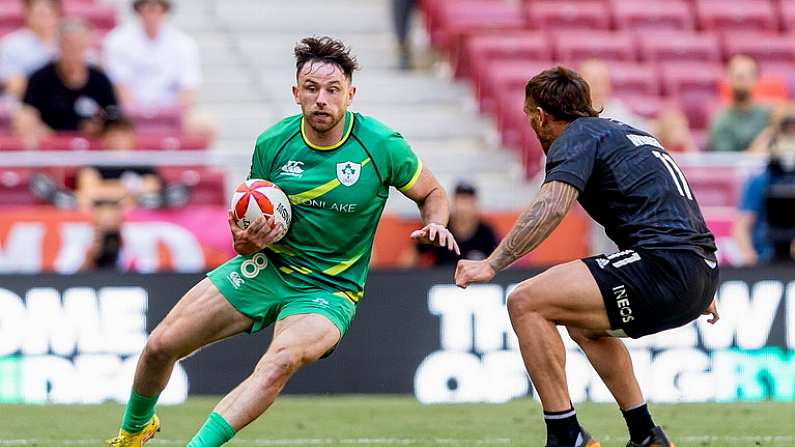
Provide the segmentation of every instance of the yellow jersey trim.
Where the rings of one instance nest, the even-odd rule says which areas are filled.
[[[336,178],[317,187],[301,193],[290,195],[289,198],[292,205],[300,204],[317,198],[328,193],[342,184],[339,179]],[[360,162],[363,169],[370,161],[370,157]]]
[[[335,292],[334,295],[339,297],[346,298],[355,304],[359,301],[360,301],[364,294],[364,290],[360,292]]]
[[[423,167],[422,161],[418,159],[418,166],[416,171],[410,181],[405,185],[397,189],[401,192],[405,192],[411,189],[415,185],[419,178],[422,171]]]
[[[335,276],[343,272],[348,269],[360,259],[365,253],[364,252],[357,255],[350,259],[341,262],[331,267],[324,270],[323,273],[328,275]]]
[[[355,115],[351,112],[346,112],[347,127],[340,141],[333,145],[327,146],[322,146],[316,145],[310,141],[305,132],[305,119],[301,117],[301,134],[304,141],[307,146],[313,149],[323,151],[334,150],[346,143],[352,132],[355,119]]]

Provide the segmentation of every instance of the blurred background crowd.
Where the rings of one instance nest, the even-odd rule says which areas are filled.
[[[792,261],[795,233],[795,99],[795,0],[340,0],[332,2],[290,2],[243,0],[0,0],[0,78],[3,94],[0,109],[0,256],[1,271],[111,268],[142,271],[208,269],[229,254],[225,224],[226,192],[245,177],[255,136],[284,115],[298,112],[288,93],[293,78],[292,45],[304,35],[330,34],[349,42],[364,68],[354,79],[360,90],[353,109],[372,114],[401,132],[450,190],[453,206],[451,226],[467,258],[486,257],[528,201],[543,177],[543,153],[522,111],[524,83],[535,73],[560,63],[580,71],[591,85],[592,101],[606,116],[654,133],[684,169],[719,244],[722,262],[739,265]],[[375,267],[451,266],[457,259],[425,247],[415,247],[403,235],[417,223],[410,202],[392,198],[376,239]],[[519,264],[543,265],[611,249],[602,232],[580,210],[573,213],[547,243]],[[136,244],[152,231],[141,229],[144,222],[161,222],[163,230],[146,254]],[[24,221],[47,221],[40,239],[19,237]],[[91,229],[74,236],[63,228],[69,222]],[[38,252],[38,261],[19,263],[15,255]],[[203,262],[179,261],[191,249]]]

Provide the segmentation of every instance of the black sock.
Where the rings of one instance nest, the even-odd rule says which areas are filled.
[[[547,445],[574,446],[580,431],[580,427],[577,419],[575,410],[571,407],[568,411],[550,412],[544,411],[544,418],[547,429]]]
[[[655,425],[649,413],[647,404],[645,402],[639,406],[626,411],[622,410],[622,413],[626,421],[632,443],[640,443],[646,439]]]

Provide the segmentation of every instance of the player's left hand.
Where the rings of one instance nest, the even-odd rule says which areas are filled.
[[[713,298],[713,300],[708,307],[703,313],[703,315],[710,315],[713,317],[706,321],[711,324],[715,324],[720,318],[717,308],[716,302]]]
[[[496,272],[492,266],[485,260],[478,261],[466,260],[462,260],[458,262],[455,274],[455,282],[458,287],[465,288],[474,283],[480,283],[489,282],[496,274]]]
[[[435,223],[431,223],[422,228],[411,233],[411,238],[421,243],[434,245],[447,248],[448,250],[453,251],[458,255],[460,255],[460,250],[456,241],[453,235],[447,228],[440,224]]]

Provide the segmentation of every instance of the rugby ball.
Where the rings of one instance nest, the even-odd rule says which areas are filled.
[[[273,216],[276,224],[288,229],[291,222],[291,207],[287,195],[276,185],[269,181],[260,179],[250,179],[238,185],[233,194],[230,206],[238,226],[243,229],[247,228],[254,220],[261,216]]]

